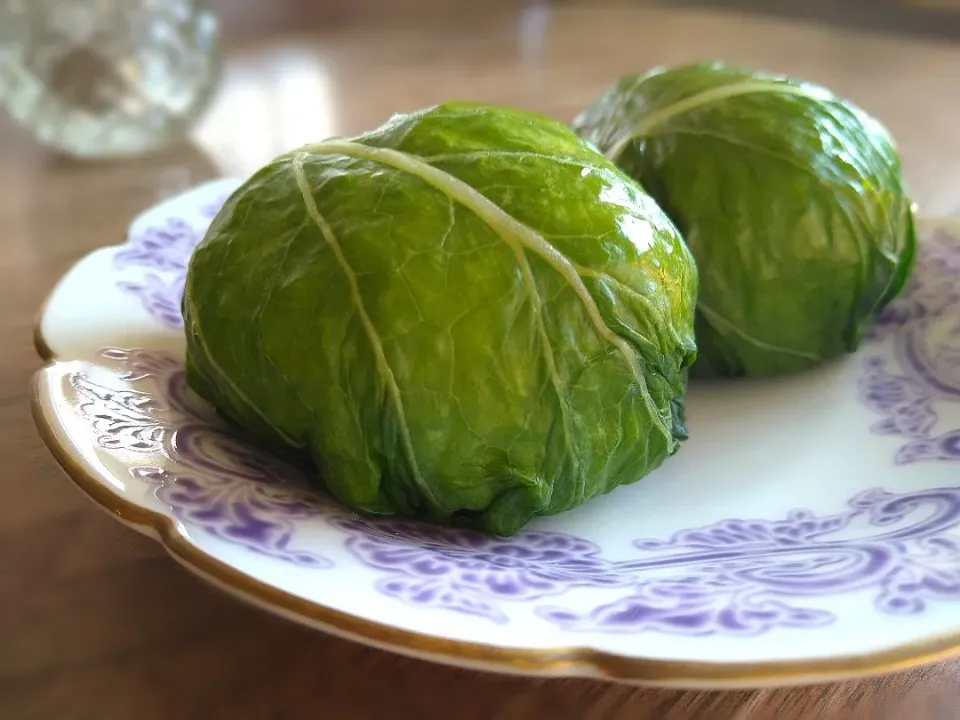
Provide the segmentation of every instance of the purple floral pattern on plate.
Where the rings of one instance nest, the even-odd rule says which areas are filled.
[[[636,578],[631,594],[583,613],[555,607],[540,607],[537,614],[567,630],[622,633],[648,630],[691,635],[756,635],[777,627],[816,627],[830,624],[837,619],[831,612],[796,603],[866,588],[874,592],[874,606],[883,613],[912,614],[922,612],[930,600],[960,600],[960,536],[949,534],[960,525],[960,488],[950,488],[897,495],[877,489],[862,492],[850,501],[848,512],[821,517],[798,509],[782,521],[724,521],[708,527],[682,531],[666,541],[640,539],[634,543],[644,556],[615,564],[617,574]],[[674,572],[666,578],[645,579],[645,575],[667,568]],[[850,536],[854,526],[866,527]]]
[[[119,366],[116,377],[128,383],[150,380],[152,390],[118,389],[92,380],[84,371],[71,374],[70,383],[81,398],[80,409],[103,449],[145,454],[162,452],[172,460],[163,467],[134,466],[131,477],[154,486],[154,495],[178,520],[217,538],[299,566],[330,567],[330,561],[297,545],[297,522],[321,522],[341,532],[342,546],[363,566],[375,572],[376,591],[415,607],[443,609],[508,623],[504,603],[531,603],[536,615],[566,631],[678,633],[692,635],[757,635],[778,627],[817,627],[835,622],[834,614],[816,607],[816,599],[859,590],[870,590],[878,611],[897,614],[920,614],[931,600],[960,600],[960,542],[954,534],[960,524],[960,487],[895,495],[878,489],[857,494],[845,512],[821,517],[799,509],[782,520],[729,520],[676,533],[668,540],[636,540],[630,559],[611,561],[594,542],[567,534],[528,529],[511,538],[497,538],[469,530],[433,526],[407,519],[361,517],[306,489],[301,472],[244,443],[189,399],[181,365],[168,356],[144,351],[111,349],[102,352],[104,359]],[[580,590],[603,591],[604,599],[586,611],[542,602]]]
[[[130,471],[132,477],[155,486],[153,494],[183,524],[235,545],[303,567],[331,567],[330,560],[296,545],[295,521],[320,517],[327,509],[324,501],[298,484],[299,474],[291,467],[241,441],[217,422],[199,414],[188,395],[182,365],[168,355],[137,350],[108,349],[102,352],[103,359],[120,367],[117,378],[128,383],[149,379],[154,385],[151,392],[128,388],[118,389],[96,382],[85,372],[72,373],[68,379],[79,400],[79,409],[103,449],[148,455],[161,453],[171,460],[163,467],[135,465]]]
[[[159,275],[152,273],[145,274],[140,281],[123,280],[117,283],[118,288],[139,298],[143,306],[152,317],[164,326],[171,328],[181,328],[183,323],[180,303],[183,294],[186,278],[186,270],[172,275],[169,280],[165,280]]]
[[[349,535],[345,546],[363,563],[384,573],[376,587],[384,594],[421,607],[438,607],[486,617],[499,623],[508,622],[498,600],[527,602],[551,595],[559,595],[579,587],[619,587],[630,582],[600,555],[600,548],[592,542],[561,533],[527,530],[512,538],[499,538],[468,530],[438,527],[401,519],[369,519],[346,514],[332,517],[331,522]]]
[[[778,520],[728,520],[675,533],[668,539],[635,541],[624,559],[610,559],[599,544],[567,534],[530,529],[510,538],[496,538],[466,530],[432,526],[404,519],[359,517],[307,488],[301,472],[245,444],[188,398],[182,366],[169,356],[138,350],[106,350],[102,355],[121,381],[146,384],[117,390],[77,371],[69,380],[81,398],[82,412],[102,449],[114,452],[167,455],[164,466],[138,465],[130,471],[177,520],[216,539],[308,569],[332,567],[330,559],[312,551],[297,530],[318,524],[336,533],[333,544],[373,575],[371,582],[379,594],[419,609],[451,611],[507,625],[511,603],[530,607],[537,619],[566,632],[625,633],[650,632],[698,636],[756,636],[777,628],[810,628],[831,625],[839,619],[820,601],[850,592],[868,595],[878,613],[918,615],[932,602],[960,601],[960,486],[897,494],[878,489],[858,493],[841,513],[821,516],[799,509]],[[942,230],[923,244],[917,270],[906,292],[880,313],[869,339],[857,397],[880,417],[871,430],[904,440],[894,459],[899,466],[926,460],[960,460],[960,419],[954,406],[960,398],[960,241]],[[119,289],[138,297],[150,315],[167,328],[181,328],[180,305],[189,257],[223,199],[195,208],[198,222],[172,217],[157,225],[139,229],[115,256]]]
[[[944,409],[959,420],[960,404],[960,240],[941,229],[923,243],[916,269],[905,292],[881,312],[869,339],[874,342],[891,340],[894,350],[895,362],[875,354],[868,356],[859,386],[861,402],[882,417],[871,428],[876,434],[900,437],[906,441],[896,452],[894,462],[900,465],[929,460],[960,461],[960,427],[944,427],[943,416]]]
[[[226,200],[226,196],[221,196],[199,206],[199,223],[192,223],[182,217],[170,217],[163,223],[137,229],[113,258],[116,269],[136,268],[144,271],[142,277],[136,280],[124,279],[117,282],[118,288],[137,297],[149,315],[168,328],[182,328],[181,303],[190,255],[203,237],[207,226]]]

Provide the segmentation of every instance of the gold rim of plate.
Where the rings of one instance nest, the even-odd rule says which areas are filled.
[[[760,662],[693,662],[631,657],[577,645],[540,649],[509,648],[455,640],[390,626],[314,603],[262,582],[209,555],[189,542],[177,529],[174,518],[133,503],[110,490],[107,478],[98,479],[99,472],[69,450],[60,426],[50,420],[56,416],[44,379],[45,371],[60,362],[41,333],[41,322],[47,303],[43,303],[34,328],[34,346],[46,365],[34,377],[30,408],[40,436],[65,473],[87,497],[123,523],[158,539],[175,561],[231,595],[280,616],[355,641],[425,659],[514,674],[565,677],[589,677],[642,684],[689,688],[737,688],[814,683],[895,672],[960,655],[960,630],[884,650],[822,659]],[[960,231],[960,218],[927,218],[922,224],[947,225]]]

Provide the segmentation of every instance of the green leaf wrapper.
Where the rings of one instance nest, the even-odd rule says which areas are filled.
[[[352,139],[327,141],[281,156],[259,171],[231,196],[192,257],[183,302],[190,386],[260,442],[311,458],[331,493],[357,511],[467,523],[498,534],[514,533],[535,515],[560,512],[648,473],[679,449],[687,368],[695,359],[693,327],[697,279],[693,259],[671,221],[638,185],[562,124],[526,112],[469,104],[452,104],[394,118],[380,129]]]
[[[705,376],[770,375],[799,371],[857,348],[875,313],[902,290],[912,267],[916,244],[913,214],[895,145],[886,130],[868,114],[815,85],[715,64],[703,64],[654,71],[621,79],[573,122],[575,129],[644,186],[677,224],[697,260],[700,282],[696,330],[699,356],[692,373]]]

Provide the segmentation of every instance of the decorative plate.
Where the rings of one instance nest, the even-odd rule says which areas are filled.
[[[395,519],[373,519],[352,514],[325,497],[304,473],[243,443],[185,389],[179,306],[188,257],[235,181],[222,180],[202,186],[149,210],[134,221],[125,244],[101,249],[81,260],[56,287],[43,312],[36,343],[48,363],[36,378],[34,409],[38,427],[57,460],[82,490],[121,521],[160,540],[178,561],[227,591],[283,616],[396,651],[458,664],[525,674],[587,676],[687,687],[758,686],[836,679],[908,666],[960,651],[960,221],[922,222],[922,257],[908,291],[885,311],[859,352],[813,372],[774,380],[692,385],[689,400],[690,439],[681,452],[648,478],[563,515],[535,520],[522,534],[504,539]]]

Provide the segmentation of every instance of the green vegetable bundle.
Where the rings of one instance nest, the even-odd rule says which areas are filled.
[[[259,442],[310,458],[333,495],[359,511],[464,523],[499,534],[513,534],[535,515],[557,513],[644,476],[677,451],[686,434],[683,413],[687,368],[708,376],[769,375],[802,370],[856,348],[876,312],[900,292],[909,276],[916,248],[913,213],[893,140],[875,119],[817,86],[714,64],[662,70],[622,79],[574,121],[575,132],[552,120],[515,110],[459,102],[393,118],[379,130],[350,139],[333,139],[281,156],[255,174],[229,198],[191,260],[183,304],[190,385]]]
[[[897,152],[889,133],[868,114],[815,85],[713,64],[659,70],[622,79],[574,121],[575,129],[644,186],[677,224],[697,261],[700,279],[696,332],[699,354],[694,373],[704,375],[769,375],[802,370],[857,348],[875,313],[903,289],[915,255],[914,219]]]
[[[259,441],[312,458],[331,493],[351,507],[366,512],[458,521],[510,535],[535,515],[560,512],[648,473],[674,453],[685,436],[682,415],[686,368],[695,360],[693,327],[697,280],[693,259],[671,221],[639,186],[564,125],[529,113],[469,104],[451,104],[404,116],[360,137],[325,141],[279,157],[250,178],[226,203],[191,259],[184,300],[189,385]]]

